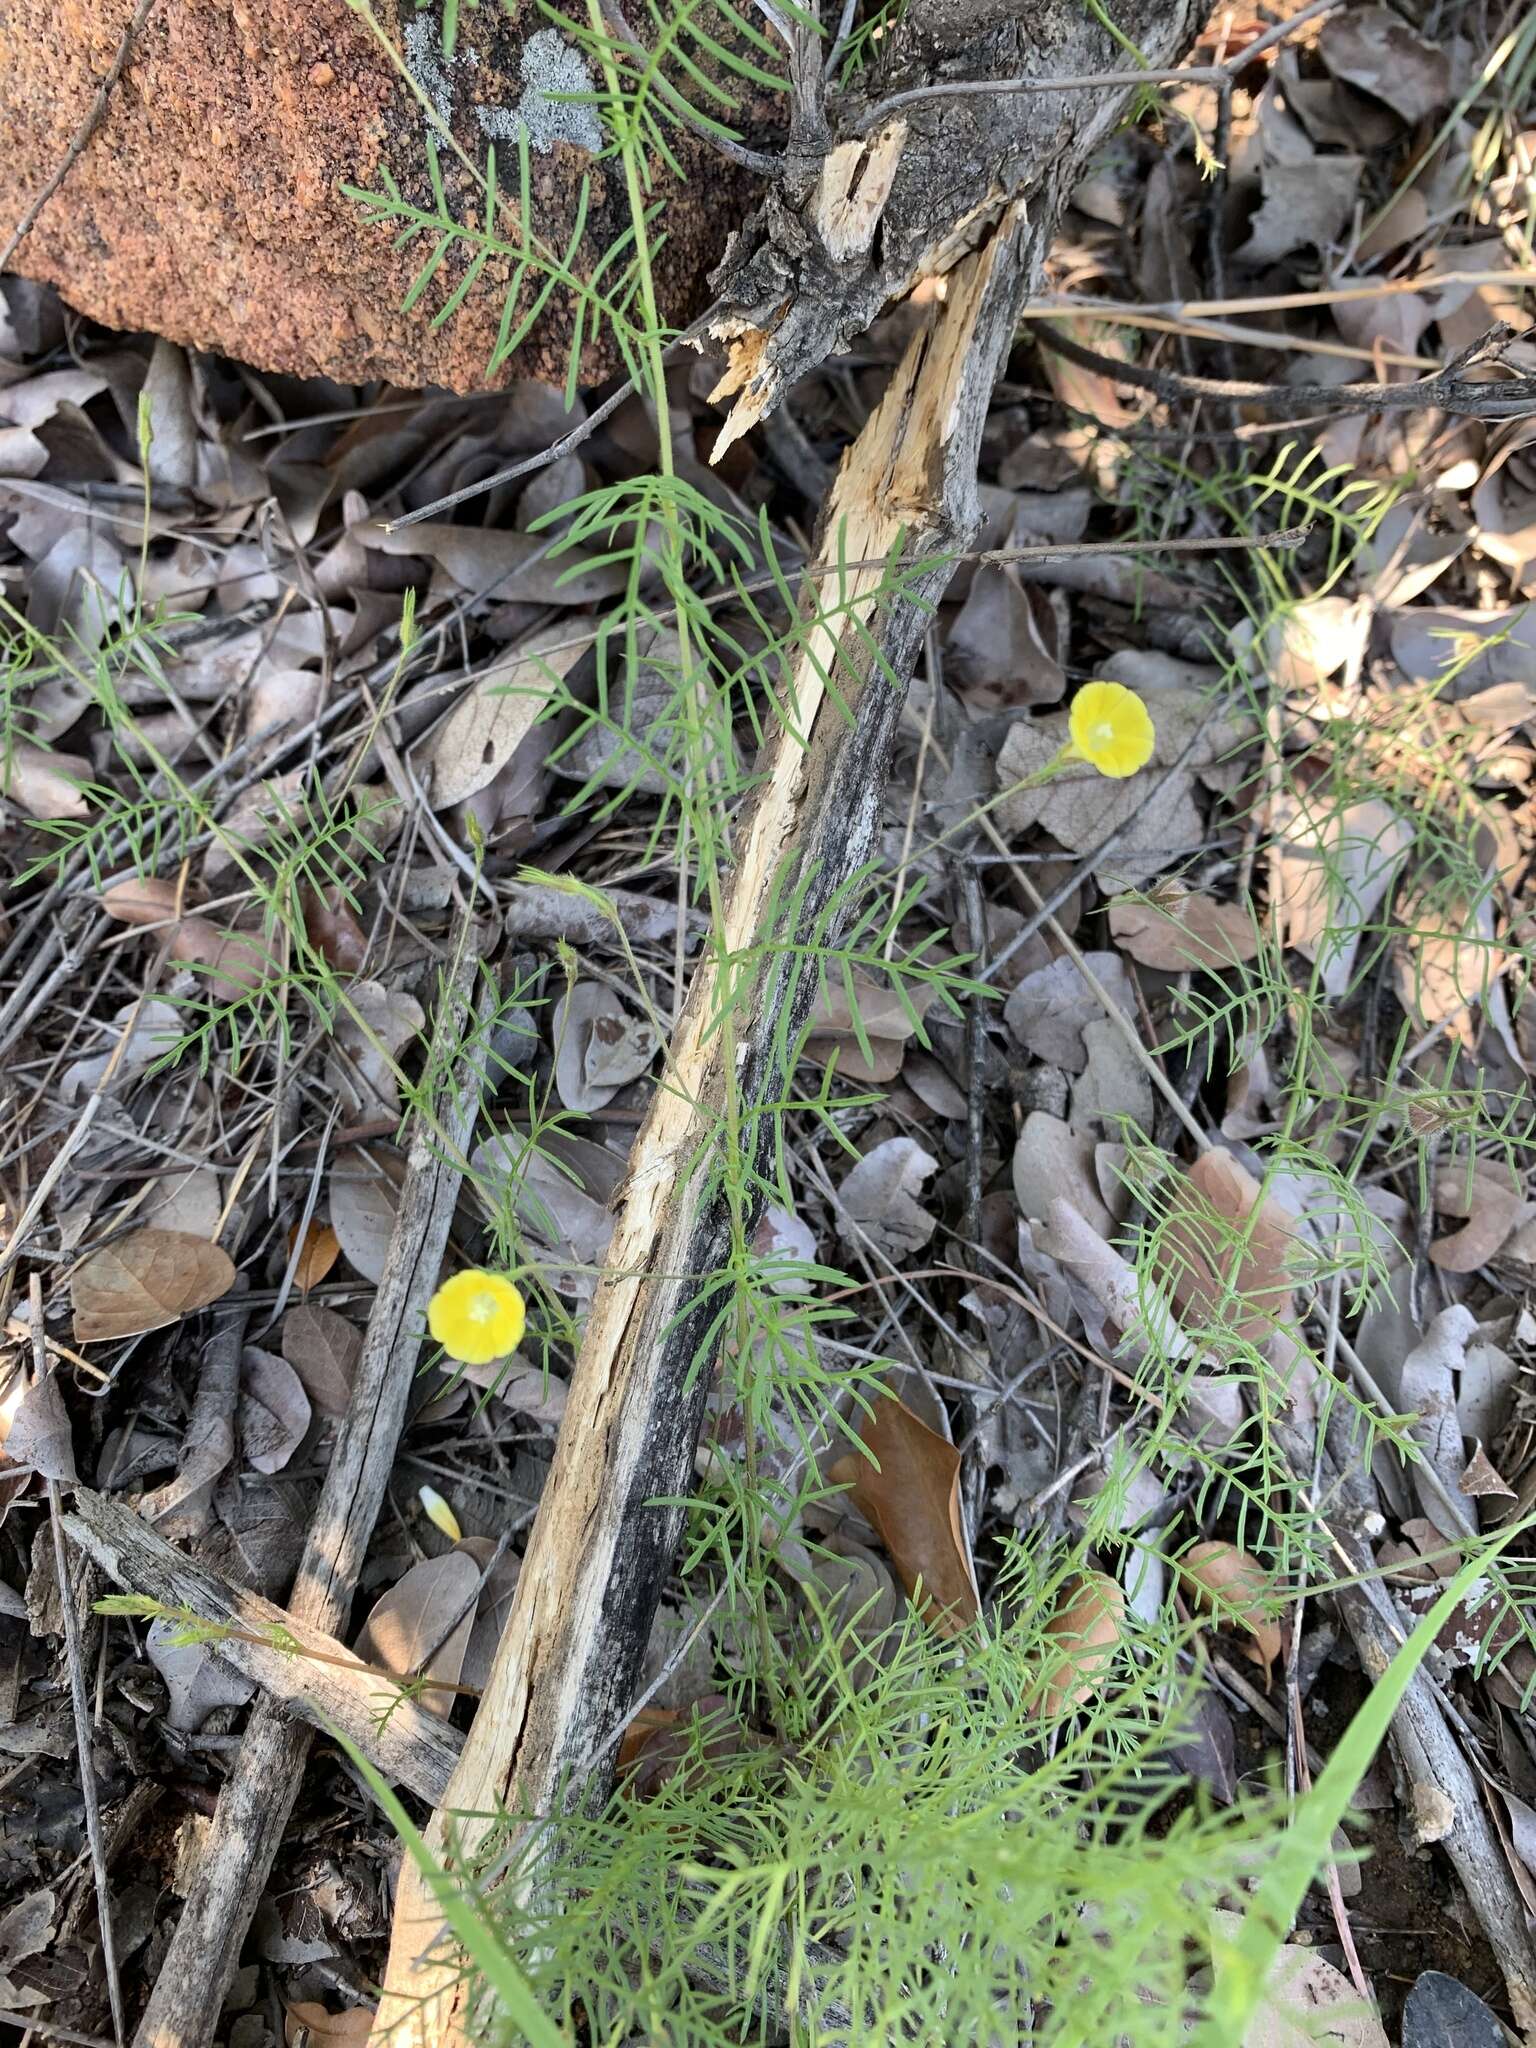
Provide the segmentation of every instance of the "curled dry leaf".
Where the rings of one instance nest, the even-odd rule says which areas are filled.
[[[238,1415],[241,1445],[245,1460],[257,1471],[269,1475],[284,1469],[304,1440],[313,1414],[299,1375],[285,1359],[250,1344],[242,1352]]]
[[[1052,1203],[1058,1198],[1067,1199],[1094,1231],[1107,1240],[1114,1228],[1114,1219],[1101,1196],[1096,1169],[1096,1148],[1093,1140],[1074,1131],[1067,1123],[1045,1111],[1034,1111],[1027,1117],[1015,1148],[1012,1164],[1013,1187],[1022,1215],[1031,1221],[1049,1218]]]
[[[553,1022],[556,1086],[566,1108],[586,1114],[605,1107],[623,1086],[647,1072],[660,1042],[649,1020],[633,1015],[610,988],[594,981],[580,981],[557,1003]]]
[[[1179,1570],[1198,1603],[1213,1612],[1221,1623],[1242,1627],[1253,1639],[1246,1652],[1252,1661],[1268,1672],[1282,1648],[1281,1627],[1269,1611],[1274,1605],[1275,1588],[1270,1574],[1258,1560],[1231,1543],[1214,1540],[1195,1544],[1179,1561]]]
[[[1164,1280],[1186,1325],[1197,1327],[1215,1351],[1224,1348],[1221,1340],[1262,1346],[1276,1324],[1289,1318],[1293,1283],[1288,1265],[1296,1250],[1296,1219],[1271,1198],[1261,1199],[1261,1186],[1225,1148],[1213,1148],[1197,1157],[1172,1192],[1160,1244]]]
[[[1252,916],[1241,904],[1219,902],[1200,893],[1170,887],[1155,898],[1122,898],[1109,905],[1109,928],[1118,945],[1142,966],[1173,972],[1196,970],[1216,971],[1253,959],[1259,950],[1259,935]]]
[[[1086,1025],[1105,1019],[1102,1005],[1071,957],[1061,957],[1022,976],[1006,1001],[1003,1018],[1012,1036],[1034,1057],[1076,1075],[1088,1066],[1088,1052],[1083,1035]],[[1137,1009],[1125,964],[1117,953],[1103,951],[1083,955],[1090,970],[1127,1017],[1134,1017]]]
[[[426,1015],[416,998],[405,991],[389,989],[374,979],[353,982],[336,1029],[336,1045],[348,1057],[331,1060],[326,1071],[346,1111],[359,1117],[394,1116],[400,1107],[396,1054],[425,1029]]]
[[[1523,1194],[1511,1174],[1491,1161],[1477,1160],[1469,1178],[1464,1168],[1443,1170],[1436,1182],[1436,1207],[1445,1213],[1466,1218],[1462,1228],[1431,1243],[1427,1255],[1441,1270],[1461,1274],[1476,1271],[1498,1255],[1520,1220],[1524,1209]]]
[[[75,1342],[86,1343],[123,1339],[166,1326],[222,1297],[234,1283],[235,1269],[227,1253],[210,1241],[171,1231],[144,1228],[89,1256],[76,1268],[70,1282]]]
[[[549,702],[552,691],[587,650],[590,640],[556,624],[533,636],[512,655],[475,678],[456,706],[425,746],[423,765],[429,772],[432,803],[439,810],[464,801],[489,784],[508,763]]]
[[[358,1657],[401,1678],[423,1675],[453,1686],[459,1682],[473,1622],[481,1569],[474,1556],[460,1547],[412,1566],[375,1604],[354,1645]],[[422,1694],[422,1705],[446,1717],[451,1710],[453,1693],[430,1689]]]
[[[303,1295],[323,1280],[333,1267],[340,1252],[340,1242],[334,1230],[312,1219],[304,1228],[303,1242],[294,1265],[294,1282]],[[293,1256],[299,1233],[299,1226],[295,1225],[288,1235],[289,1254]]]
[[[336,1418],[344,1414],[349,1403],[364,1339],[355,1325],[333,1310],[317,1304],[301,1303],[288,1310],[281,1325],[281,1349],[286,1362],[293,1368],[314,1408],[324,1415]]]
[[[1173,1360],[1188,1357],[1195,1347],[1179,1326],[1163,1290],[1148,1276],[1140,1273],[1093,1228],[1071,1202],[1059,1196],[1050,1203],[1048,1231],[1037,1236],[1037,1248],[1059,1261],[1074,1281],[1080,1282],[1119,1330],[1123,1339],[1142,1351],[1154,1344],[1159,1355]]]
[[[4,1457],[14,1465],[30,1467],[46,1479],[69,1485],[77,1483],[72,1434],[56,1373],[48,1372],[25,1390],[11,1417],[9,1428],[4,1438]]]
[[[961,1515],[959,1494],[960,1458],[955,1449],[893,1396],[877,1394],[859,1434],[874,1460],[855,1453],[842,1456],[829,1469],[832,1482],[848,1486],[854,1503],[880,1534],[905,1589],[914,1595],[920,1581],[925,1614],[943,1633],[956,1633],[976,1617],[979,1610]]]
[[[861,1236],[872,1241],[887,1257],[902,1258],[919,1250],[931,1240],[938,1218],[923,1207],[919,1197],[926,1180],[937,1170],[938,1162],[910,1137],[896,1136],[878,1143],[851,1168],[839,1187],[841,1210],[838,1220],[840,1234],[855,1241]]]
[[[1090,1571],[1075,1575],[1063,1588],[1061,1599],[1044,1627],[1056,1654],[1046,1663],[1040,1704],[1045,1715],[1052,1718],[1079,1710],[1101,1689],[1109,1673],[1125,1624],[1125,1596],[1119,1584],[1102,1572]]]
[[[386,1155],[366,1147],[347,1147],[338,1154],[329,1179],[329,1206],[331,1225],[349,1262],[361,1276],[377,1284],[382,1275],[395,1225],[399,1199],[397,1182],[384,1163]]]

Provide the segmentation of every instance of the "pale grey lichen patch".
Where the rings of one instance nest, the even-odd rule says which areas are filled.
[[[581,53],[551,27],[535,32],[523,50],[521,64],[524,88],[516,108],[477,107],[476,111],[482,131],[494,139],[515,139],[526,132],[531,148],[548,154],[560,140],[596,154],[603,146],[602,128],[594,107],[551,95],[591,93],[594,79]]]
[[[430,18],[419,16],[406,27],[403,40],[406,66],[441,122],[450,125],[453,115],[456,89],[453,74],[466,66],[474,67],[478,60],[473,49],[461,48],[452,60],[445,59],[442,51],[440,27]]]

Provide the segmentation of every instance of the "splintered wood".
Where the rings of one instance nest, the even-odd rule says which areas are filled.
[[[786,1010],[803,1013],[811,994],[783,947],[762,946],[775,917],[807,933],[875,845],[890,743],[925,621],[950,574],[941,552],[974,529],[976,449],[989,398],[1033,270],[1034,243],[1017,208],[983,249],[958,267],[842,467],[829,501],[782,732],[742,843],[742,860],[722,922],[695,977],[662,1084],[637,1142],[604,1277],[592,1306],[554,1459],[491,1680],[428,1841],[437,1857],[459,1871],[473,1868],[498,1811],[540,1814],[604,1791],[681,1517],[653,1502],[686,1493],[710,1371],[694,1369],[712,1311],[697,1278],[717,1271],[728,1240],[728,1214],[706,1168],[722,1129],[730,1059],[748,1102],[778,1085],[773,1049]],[[467,1980],[440,1947],[442,1917],[409,1861],[402,1874],[378,2037],[407,2048],[458,2038],[464,2026]],[[893,587],[886,560],[899,549],[909,564]]]

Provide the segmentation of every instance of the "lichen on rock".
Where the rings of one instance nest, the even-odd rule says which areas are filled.
[[[515,139],[525,131],[532,148],[546,155],[561,140],[595,154],[603,147],[603,130],[594,106],[560,96],[593,92],[592,76],[582,53],[551,27],[536,31],[523,50],[521,64],[524,89],[515,108],[476,107],[481,130],[494,139]]]

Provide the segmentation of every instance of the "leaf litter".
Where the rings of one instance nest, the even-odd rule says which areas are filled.
[[[1052,1745],[1124,1711],[1157,1644],[1182,1660],[1155,1707],[1161,1756],[1226,1803],[1328,1751],[1362,1684],[1310,1462],[1351,1493],[1351,1570],[1381,1569],[1409,1615],[1469,1542],[1536,1496],[1528,1000],[1536,687],[1530,426],[1383,411],[1292,420],[1118,380],[1116,363],[1309,386],[1426,375],[1505,319],[1519,332],[1475,377],[1528,374],[1529,80],[1487,63],[1478,24],[1336,8],[1238,73],[1225,169],[1209,183],[1210,96],[1170,92],[1185,117],[1126,128],[1084,185],[1049,258],[1048,288],[1100,370],[1021,344],[992,408],[980,479],[986,546],[1216,539],[1309,523],[1298,548],[964,565],[937,613],[885,794],[882,879],[901,917],[815,986],[771,1201],[747,1242],[764,1297],[814,1321],[793,1386],[758,1404],[721,1383],[697,1484],[772,1483],[762,1535],[780,1613],[834,1636],[839,1670],[869,1689],[910,1624],[968,1656],[973,1630],[1027,1632],[1035,1732]],[[283,1599],[399,1221],[399,1189],[452,936],[465,914],[499,996],[451,1255],[514,1269],[531,1305],[519,1351],[471,1374],[428,1368],[365,1569],[352,1640],[383,1670],[484,1684],[561,1422],[637,1128],[668,1084],[665,1037],[710,927],[668,810],[687,762],[676,631],[655,617],[624,661],[600,652],[625,575],[592,546],[552,555],[544,520],[650,459],[655,427],[631,407],[573,456],[455,515],[387,533],[386,522],[568,430],[558,397],[523,383],[490,404],[409,397],[376,419],[357,395],[280,379],[262,399],[227,364],[95,331],[6,280],[0,334],[0,577],[16,615],[5,774],[13,1226],[40,1174],[57,1174],[18,1254],[44,1283],[46,1375],[13,1293],[0,1472],[0,1579],[46,1609],[34,1548],[45,1481],[120,1495],[230,1581]],[[1309,1889],[1247,2042],[1394,2039],[1406,1986],[1501,1980],[1441,1846],[1404,1854],[1387,1769],[1354,1890]],[[61,1910],[83,1837],[54,1645],[4,1610],[0,1746],[25,1761],[0,1900],[0,2002],[91,2036],[107,2030],[99,1962]],[[285,1844],[260,1955],[230,2014],[245,2048],[285,2031],[360,2033],[358,1990],[382,1971],[392,1836],[329,1765],[306,1782],[305,1828],[334,1843],[344,1879]],[[179,1831],[212,1800],[251,1693],[210,1648],[112,1618],[103,1627],[103,1786],[148,1785]],[[699,1620],[713,1593],[696,1554],[675,1575],[647,1658],[665,1673],[657,1719],[631,1731],[631,1797],[665,1801],[750,1746],[782,1745],[740,1615]],[[1470,1607],[1439,1675],[1478,1771],[1505,1803],[1536,1798],[1529,1601],[1513,1600],[1490,1659]],[[831,465],[887,376],[905,308],[788,401],[818,461]],[[1129,686],[1153,718],[1153,759],[1122,782],[1056,760],[1082,682]],[[740,445],[718,495],[790,547],[819,514],[769,446]],[[742,831],[762,706],[718,738],[721,821]],[[175,1912],[174,1858],[145,1827],[153,1934],[127,1961],[134,1999]],[[143,514],[133,420],[142,396],[151,426],[149,481],[181,509]],[[763,620],[719,590],[721,631],[739,656]],[[678,420],[705,429],[709,379],[675,385]],[[342,1937],[326,1910],[337,1883],[366,1903]],[[423,1699],[462,1728],[468,1701]]]

